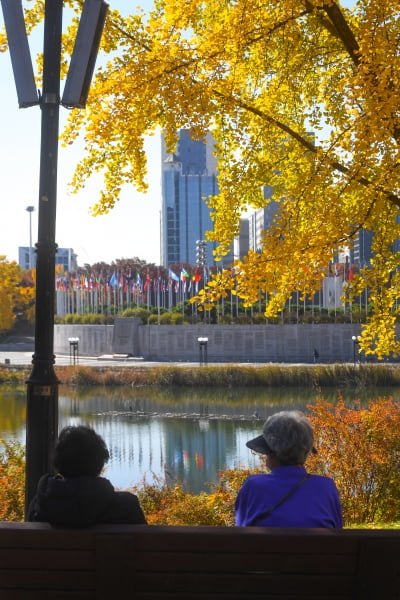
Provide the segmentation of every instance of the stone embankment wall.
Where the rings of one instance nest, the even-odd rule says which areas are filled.
[[[83,356],[98,356],[104,354],[112,354],[113,336],[114,325],[55,325],[54,330],[54,350],[56,354],[68,354],[70,351],[70,344],[69,340],[72,338],[79,338],[79,354]]]
[[[358,348],[351,337],[360,335],[360,326],[356,324],[270,325],[142,325],[135,319],[117,319],[115,325],[55,325],[54,349],[56,353],[69,354],[69,338],[79,337],[79,353],[83,356],[98,356],[110,354],[127,354],[151,361],[165,361],[198,362],[200,358],[200,345],[198,338],[208,338],[207,347],[207,362],[282,362],[286,363],[313,362],[315,350],[317,362],[351,362],[359,359]]]

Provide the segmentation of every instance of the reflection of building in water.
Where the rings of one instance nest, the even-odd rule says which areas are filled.
[[[220,470],[241,464],[237,459],[240,451],[237,445],[238,432],[242,427],[251,428],[251,424],[229,420],[191,420],[174,420],[173,424],[169,422],[165,432],[165,442],[166,470],[171,479],[176,479],[184,483],[186,489],[194,493],[198,493],[203,490],[208,488],[207,483],[218,481],[218,474]]]
[[[164,453],[164,434],[162,424],[156,419],[144,418],[131,422],[121,418],[111,418],[102,421],[100,427],[97,424],[96,429],[105,440],[110,452],[111,458],[106,474],[119,488],[140,483],[145,479],[149,484],[153,482],[154,476],[163,477]]]

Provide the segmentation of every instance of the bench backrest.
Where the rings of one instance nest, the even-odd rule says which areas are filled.
[[[32,523],[0,523],[0,598],[6,600],[92,600],[96,599],[169,600],[219,600],[280,599],[304,600],[328,598],[388,600],[400,597],[400,531],[354,530],[339,531],[286,529],[143,526],[104,526],[86,530],[52,529],[48,524]]]

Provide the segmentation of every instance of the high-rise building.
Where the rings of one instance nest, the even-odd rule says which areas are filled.
[[[77,268],[77,254],[70,248],[62,248],[58,247],[56,251],[55,262],[56,265],[62,265],[65,271],[75,271]],[[23,269],[36,268],[36,255],[35,248],[25,247],[18,247],[18,258],[19,266]]]
[[[179,131],[179,139],[175,153],[167,153],[164,139],[162,135],[162,199],[161,222],[161,264],[166,267],[175,264],[186,263],[196,265],[196,241],[204,240],[205,232],[212,229],[212,222],[210,216],[210,211],[205,199],[218,193],[217,176],[217,161],[214,155],[214,142],[211,134],[207,134],[205,140],[192,140],[189,130],[183,129]],[[206,251],[206,267],[214,264],[212,243],[207,242]]]
[[[264,186],[263,192],[264,194],[264,198],[269,200],[267,207],[253,210],[249,215],[249,248],[254,251],[257,252],[261,250],[264,231],[268,230],[271,226],[278,209],[278,202],[272,199],[273,189],[269,186]]]
[[[240,231],[239,235],[234,239],[233,246],[233,252],[235,260],[242,260],[248,252],[249,248],[249,219],[243,217],[240,221]]]
[[[371,246],[373,234],[370,230],[361,229],[357,235],[354,244],[354,248],[351,254],[350,258],[351,262],[355,263],[362,267],[370,263],[372,256]]]

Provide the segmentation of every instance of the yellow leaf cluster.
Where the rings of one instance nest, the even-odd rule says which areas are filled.
[[[24,313],[27,319],[32,319],[33,315],[28,311],[32,310],[34,298],[34,289],[33,285],[22,285],[22,272],[20,267],[15,261],[9,262],[5,256],[0,256],[0,279],[1,283],[0,290],[0,333],[11,328],[16,320],[18,313]]]

